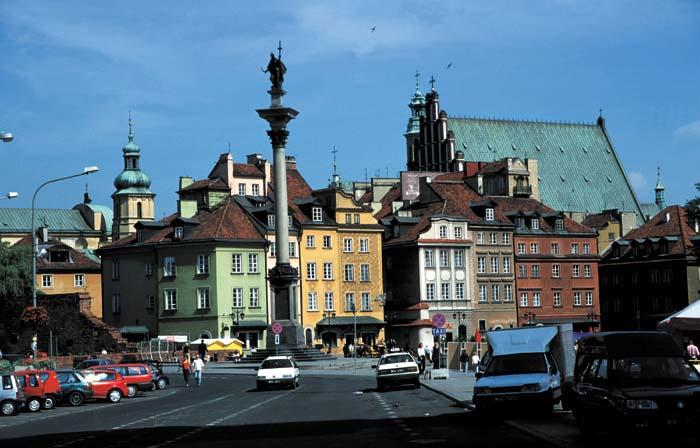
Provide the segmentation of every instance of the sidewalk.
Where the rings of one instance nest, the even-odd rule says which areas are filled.
[[[425,387],[449,399],[466,408],[473,408],[472,403],[473,390],[475,381],[474,373],[471,371],[466,373],[456,370],[450,370],[448,379],[433,380],[425,379],[421,379],[421,384]]]

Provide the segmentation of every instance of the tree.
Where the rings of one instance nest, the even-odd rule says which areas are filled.
[[[696,196],[696,197],[687,201],[684,207],[688,216],[689,221],[692,223],[696,220],[700,221],[700,196]],[[695,184],[696,189],[700,192],[700,182]]]
[[[20,317],[26,306],[30,304],[32,284],[31,263],[31,249],[27,246],[10,246],[0,243],[0,346],[4,351],[13,352],[20,348],[20,339],[26,332],[21,323]],[[26,340],[23,345],[28,345]]]

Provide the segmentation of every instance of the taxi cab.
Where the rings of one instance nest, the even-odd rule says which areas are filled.
[[[293,389],[298,387],[300,383],[300,375],[298,366],[291,356],[270,356],[264,360],[258,369],[257,376],[257,390],[262,390],[269,386],[278,385],[291,386]]]
[[[393,352],[384,355],[380,358],[378,364],[372,366],[376,371],[377,389],[382,390],[390,385],[411,384],[416,388],[420,388],[420,382],[418,365],[415,359],[409,353],[403,352]]]

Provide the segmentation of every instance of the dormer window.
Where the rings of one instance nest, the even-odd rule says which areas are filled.
[[[267,224],[268,228],[275,228],[276,221],[275,220],[275,215],[273,214],[268,214],[267,217]]]
[[[179,226],[177,227],[175,227],[174,235],[176,239],[182,239],[183,237],[184,231],[183,227]]]
[[[524,228],[525,226],[525,222],[524,218],[520,217],[517,217],[515,220],[516,227],[519,228]]]
[[[562,231],[564,230],[564,226],[563,219],[559,218],[555,220],[555,227],[556,231]]]
[[[312,210],[312,218],[313,222],[321,222],[322,220],[322,211],[321,207],[313,207]]]
[[[461,226],[457,226],[455,227],[454,228],[454,238],[457,239],[462,239],[462,228]]]
[[[293,225],[293,218],[290,214],[288,217],[288,223],[289,227],[292,227]]]
[[[537,218],[532,218],[531,221],[531,229],[534,230],[539,230],[539,219]]]
[[[492,221],[495,219],[494,210],[493,208],[486,208],[486,214],[485,214],[487,222],[488,221]]]
[[[65,250],[53,250],[49,252],[49,261],[52,262],[70,262],[70,260],[69,251]]]
[[[447,226],[442,225],[442,226],[439,227],[439,237],[442,238],[447,238]]]
[[[143,231],[141,230],[137,230],[137,241],[138,243],[142,243],[143,241]]]

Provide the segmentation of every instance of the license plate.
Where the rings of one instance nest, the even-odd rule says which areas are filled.
[[[278,383],[281,381],[277,380],[270,380],[269,383],[274,383],[272,384],[276,383]]]
[[[496,401],[515,401],[517,400],[517,396],[498,396],[493,399]]]
[[[390,373],[399,373],[403,370],[401,369],[392,369],[391,368]]]

